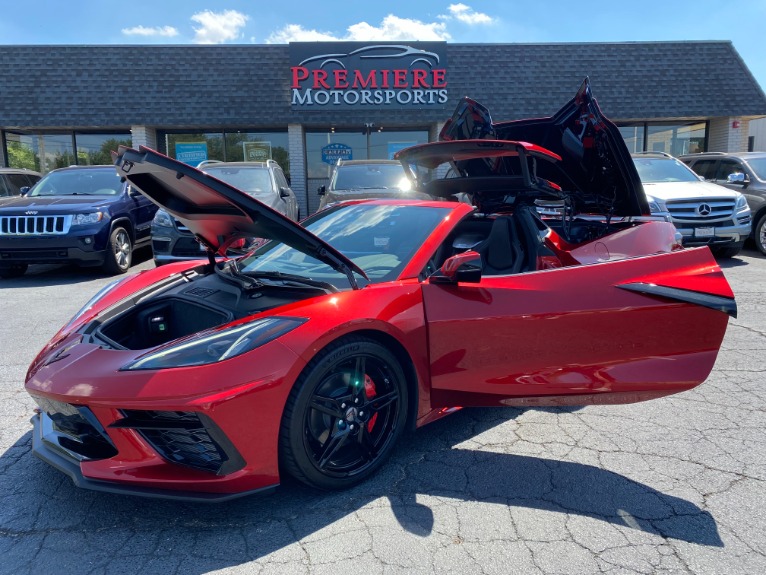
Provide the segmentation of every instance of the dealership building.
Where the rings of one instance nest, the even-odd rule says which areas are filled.
[[[439,42],[400,42],[384,43],[324,42],[281,45],[67,46],[0,46],[2,98],[0,104],[0,165],[47,171],[65,165],[109,162],[109,150],[120,144],[148,146],[192,165],[204,160],[233,161],[275,159],[285,168],[305,215],[318,206],[317,187],[326,183],[331,165],[339,159],[388,158],[403,147],[434,140],[460,98],[467,95],[488,107],[496,121],[551,115],[573,97],[586,75],[604,113],[618,125],[631,151],[661,151],[676,155],[699,151],[746,151],[754,145],[748,131],[749,122],[766,116],[766,96],[731,43],[727,41],[517,44],[458,44]]]

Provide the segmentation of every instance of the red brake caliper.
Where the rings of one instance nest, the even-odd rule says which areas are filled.
[[[367,401],[371,400],[377,395],[376,390],[375,384],[369,376],[365,374],[364,384],[365,394]],[[374,413],[370,419],[367,425],[368,432],[371,432],[373,428],[377,418],[378,414]]]

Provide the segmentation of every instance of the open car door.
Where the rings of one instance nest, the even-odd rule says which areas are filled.
[[[511,405],[527,406],[583,405],[601,403],[631,403],[687,390],[704,381],[711,371],[724,335],[729,315],[737,314],[732,291],[708,249],[702,248],[603,263],[503,276],[484,276],[479,283],[440,284],[427,282],[422,286],[427,323],[434,407]]]

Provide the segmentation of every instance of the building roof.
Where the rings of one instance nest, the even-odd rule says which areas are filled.
[[[317,125],[362,123],[372,121],[386,126],[436,122],[446,118],[460,97],[468,95],[489,107],[497,121],[550,115],[573,96],[585,76],[590,77],[594,93],[606,115],[615,120],[700,118],[722,116],[766,116],[766,97],[730,41],[681,42],[571,43],[543,44],[446,44],[449,100],[443,109],[316,111],[290,110],[289,50],[287,45],[59,46],[0,46],[2,98],[0,102],[0,128],[126,128],[132,125],[147,125],[171,129],[210,127],[284,127],[288,122]]]

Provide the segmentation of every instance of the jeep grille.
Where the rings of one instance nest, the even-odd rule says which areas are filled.
[[[0,236],[24,236],[47,235],[63,235],[68,233],[71,225],[72,215],[55,215],[53,216],[0,216]]]

